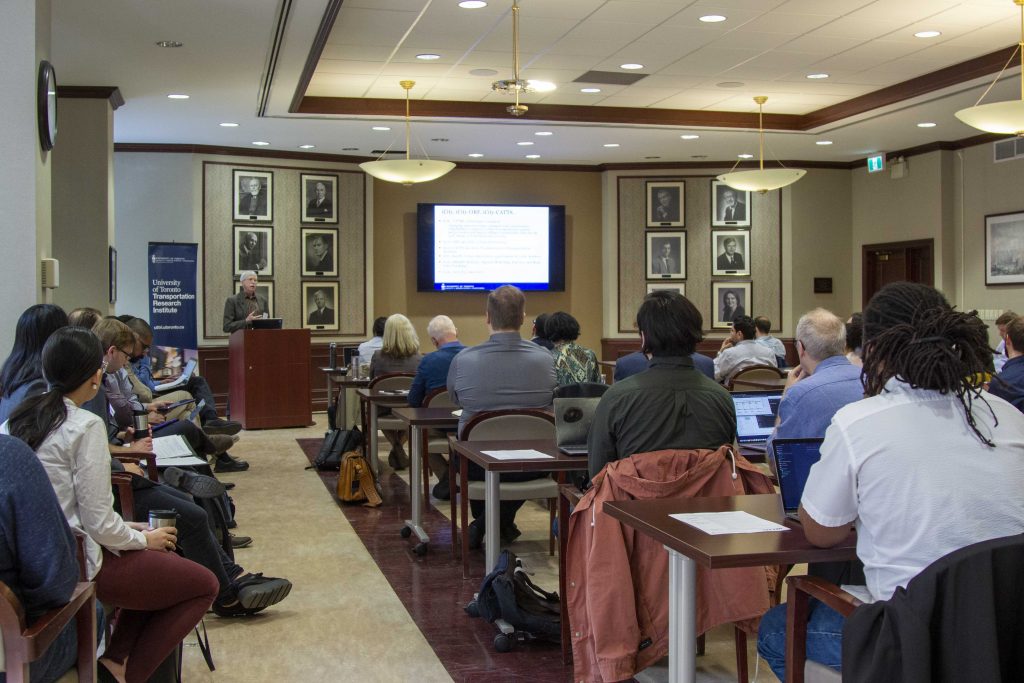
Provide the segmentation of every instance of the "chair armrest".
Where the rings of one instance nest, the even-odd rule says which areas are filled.
[[[134,497],[132,487],[132,474],[125,472],[111,472],[111,484],[117,491],[118,497],[121,509],[121,516],[126,521],[134,521]]]
[[[812,596],[845,617],[849,616],[862,602],[833,584],[816,577],[803,576],[795,577],[791,576],[786,579],[789,589],[787,604],[786,637],[786,683],[804,683],[804,671],[806,660],[806,641],[809,610],[809,601]]]
[[[123,463],[140,464],[144,459],[146,462],[146,470],[147,476],[151,481],[159,482],[159,472],[156,465],[157,457],[155,453],[136,453],[134,454],[114,454],[114,458]]]
[[[835,585],[818,577],[806,576],[795,576],[787,578],[791,596],[795,590],[805,593],[827,605],[844,617],[848,617],[854,609],[864,603],[859,599]]]
[[[76,586],[68,603],[58,608],[46,612],[24,631],[25,635],[28,661],[34,661],[40,657],[71,620],[93,597],[95,593],[95,584],[91,582],[80,582]]]

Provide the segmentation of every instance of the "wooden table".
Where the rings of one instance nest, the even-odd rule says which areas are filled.
[[[800,525],[786,520],[779,495],[747,495],[743,496],[607,502],[602,508],[604,513],[664,544],[669,554],[669,680],[682,683],[694,683],[696,679],[696,565],[711,569],[850,560],[856,556],[854,533],[834,548],[818,548],[808,542]],[[788,526],[790,531],[744,534],[708,535],[691,526],[670,518],[669,514],[741,511]]]
[[[427,470],[427,454],[424,448],[426,430],[430,428],[440,429],[457,427],[459,418],[453,414],[453,408],[415,408],[407,407],[394,408],[393,414],[408,424],[410,429],[411,459],[410,488],[411,508],[410,519],[406,520],[400,534],[406,539],[414,533],[421,542],[414,547],[414,552],[419,555],[425,554],[430,537],[422,527],[422,518],[423,506],[429,499],[429,482],[425,474]],[[423,491],[418,487],[421,475],[424,481]]]
[[[380,407],[393,408],[407,406],[408,391],[397,393],[391,390],[380,390],[365,387],[357,389],[357,394],[362,402],[368,406],[368,423],[366,427],[366,442],[368,446],[370,460],[375,476],[379,477],[382,473],[378,455],[378,439],[377,435],[378,411]]]
[[[490,572],[497,562],[499,551],[499,514],[500,494],[499,485],[501,472],[558,472],[563,478],[566,471],[587,470],[587,456],[569,456],[558,450],[553,439],[540,440],[460,441],[452,441],[454,452],[460,456],[460,490],[463,500],[461,506],[463,526],[467,523],[467,500],[465,493],[468,489],[468,461],[473,461],[485,469],[485,509],[486,523],[485,536],[487,540],[485,558],[485,574]],[[498,459],[485,455],[483,451],[528,450],[536,450],[552,457],[543,459]],[[469,559],[463,554],[464,575]]]

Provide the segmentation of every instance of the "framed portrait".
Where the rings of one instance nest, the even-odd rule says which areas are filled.
[[[685,297],[685,283],[678,283],[669,284],[661,283],[647,283],[647,293],[649,294],[654,292],[663,290],[676,292]]]
[[[338,276],[338,230],[331,228],[301,228],[300,233],[302,253],[302,265],[301,276],[306,277],[329,276]]]
[[[712,227],[750,227],[751,223],[750,216],[750,191],[739,191],[718,180],[711,180]]]
[[[985,216],[985,285],[1016,284],[1024,283],[1024,212],[989,215]]]
[[[301,198],[301,211],[300,222],[307,223],[338,223],[337,199],[338,175],[326,175],[300,174]]]
[[[711,297],[713,310],[712,329],[729,329],[736,316],[749,315],[747,311],[751,308],[752,282],[713,282]]]
[[[273,276],[273,228],[269,226],[235,225],[233,229],[233,273],[236,277],[249,270],[256,272],[261,278]]]
[[[646,183],[647,197],[646,203],[647,209],[647,228],[669,228],[685,226],[685,181],[649,181]]]
[[[338,282],[307,282],[303,281],[301,287],[303,328],[319,331],[337,331],[339,327],[338,311],[339,287]]]
[[[273,214],[273,172],[238,169],[232,169],[233,185],[233,221],[271,221]]]
[[[263,297],[267,300],[268,309],[267,313],[270,318],[275,317],[274,286],[272,282],[258,281],[256,288],[256,294]],[[236,294],[241,292],[242,288],[241,284],[236,282]]]
[[[750,274],[750,232],[743,230],[712,230],[711,234],[712,262],[712,276],[734,276]]]
[[[686,234],[683,230],[675,232],[651,232],[646,235],[647,243],[646,247],[647,257],[647,279],[668,280],[684,280],[686,276]]]

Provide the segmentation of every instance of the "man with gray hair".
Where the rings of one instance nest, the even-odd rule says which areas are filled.
[[[241,290],[236,295],[226,298],[223,317],[223,332],[229,334],[251,326],[252,320],[263,317],[264,313],[269,313],[267,299],[256,292],[258,277],[254,271],[248,270],[240,275]]]
[[[860,379],[861,369],[851,364],[845,355],[845,325],[841,319],[825,309],[817,308],[807,313],[799,319],[796,329],[795,343],[800,363],[791,370],[778,411],[776,427],[767,445],[775,438],[823,438],[834,414],[843,406],[863,398],[864,389]]]

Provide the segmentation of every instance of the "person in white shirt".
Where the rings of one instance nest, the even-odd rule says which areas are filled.
[[[776,357],[778,366],[782,367],[786,365],[786,351],[784,345],[781,341],[770,334],[772,324],[770,319],[764,316],[759,316],[754,319],[756,341],[770,349]]]
[[[731,334],[723,342],[714,360],[715,380],[724,384],[730,381],[735,374],[747,367],[763,365],[774,367],[778,366],[776,354],[766,346],[755,342],[755,327],[753,319],[748,316],[738,316],[733,320]]]
[[[864,601],[886,600],[933,562],[962,547],[1024,531],[1024,415],[1007,402],[986,393],[975,379],[992,363],[986,326],[975,314],[954,311],[939,291],[921,284],[898,282],[882,288],[863,311],[865,399],[839,409],[826,432],[820,461],[812,467],[802,496],[800,515],[805,534],[811,543],[826,548],[845,540],[853,524],[857,532],[857,556],[863,561],[867,586],[847,588]],[[813,605],[808,626],[807,657],[840,670],[843,618],[822,603]],[[761,621],[758,650],[781,680],[785,673],[785,607],[770,610]]]
[[[372,329],[373,337],[359,345],[358,350],[358,354],[362,362],[369,363],[375,351],[380,350],[383,346],[383,338],[387,317],[382,316],[375,319]]]

